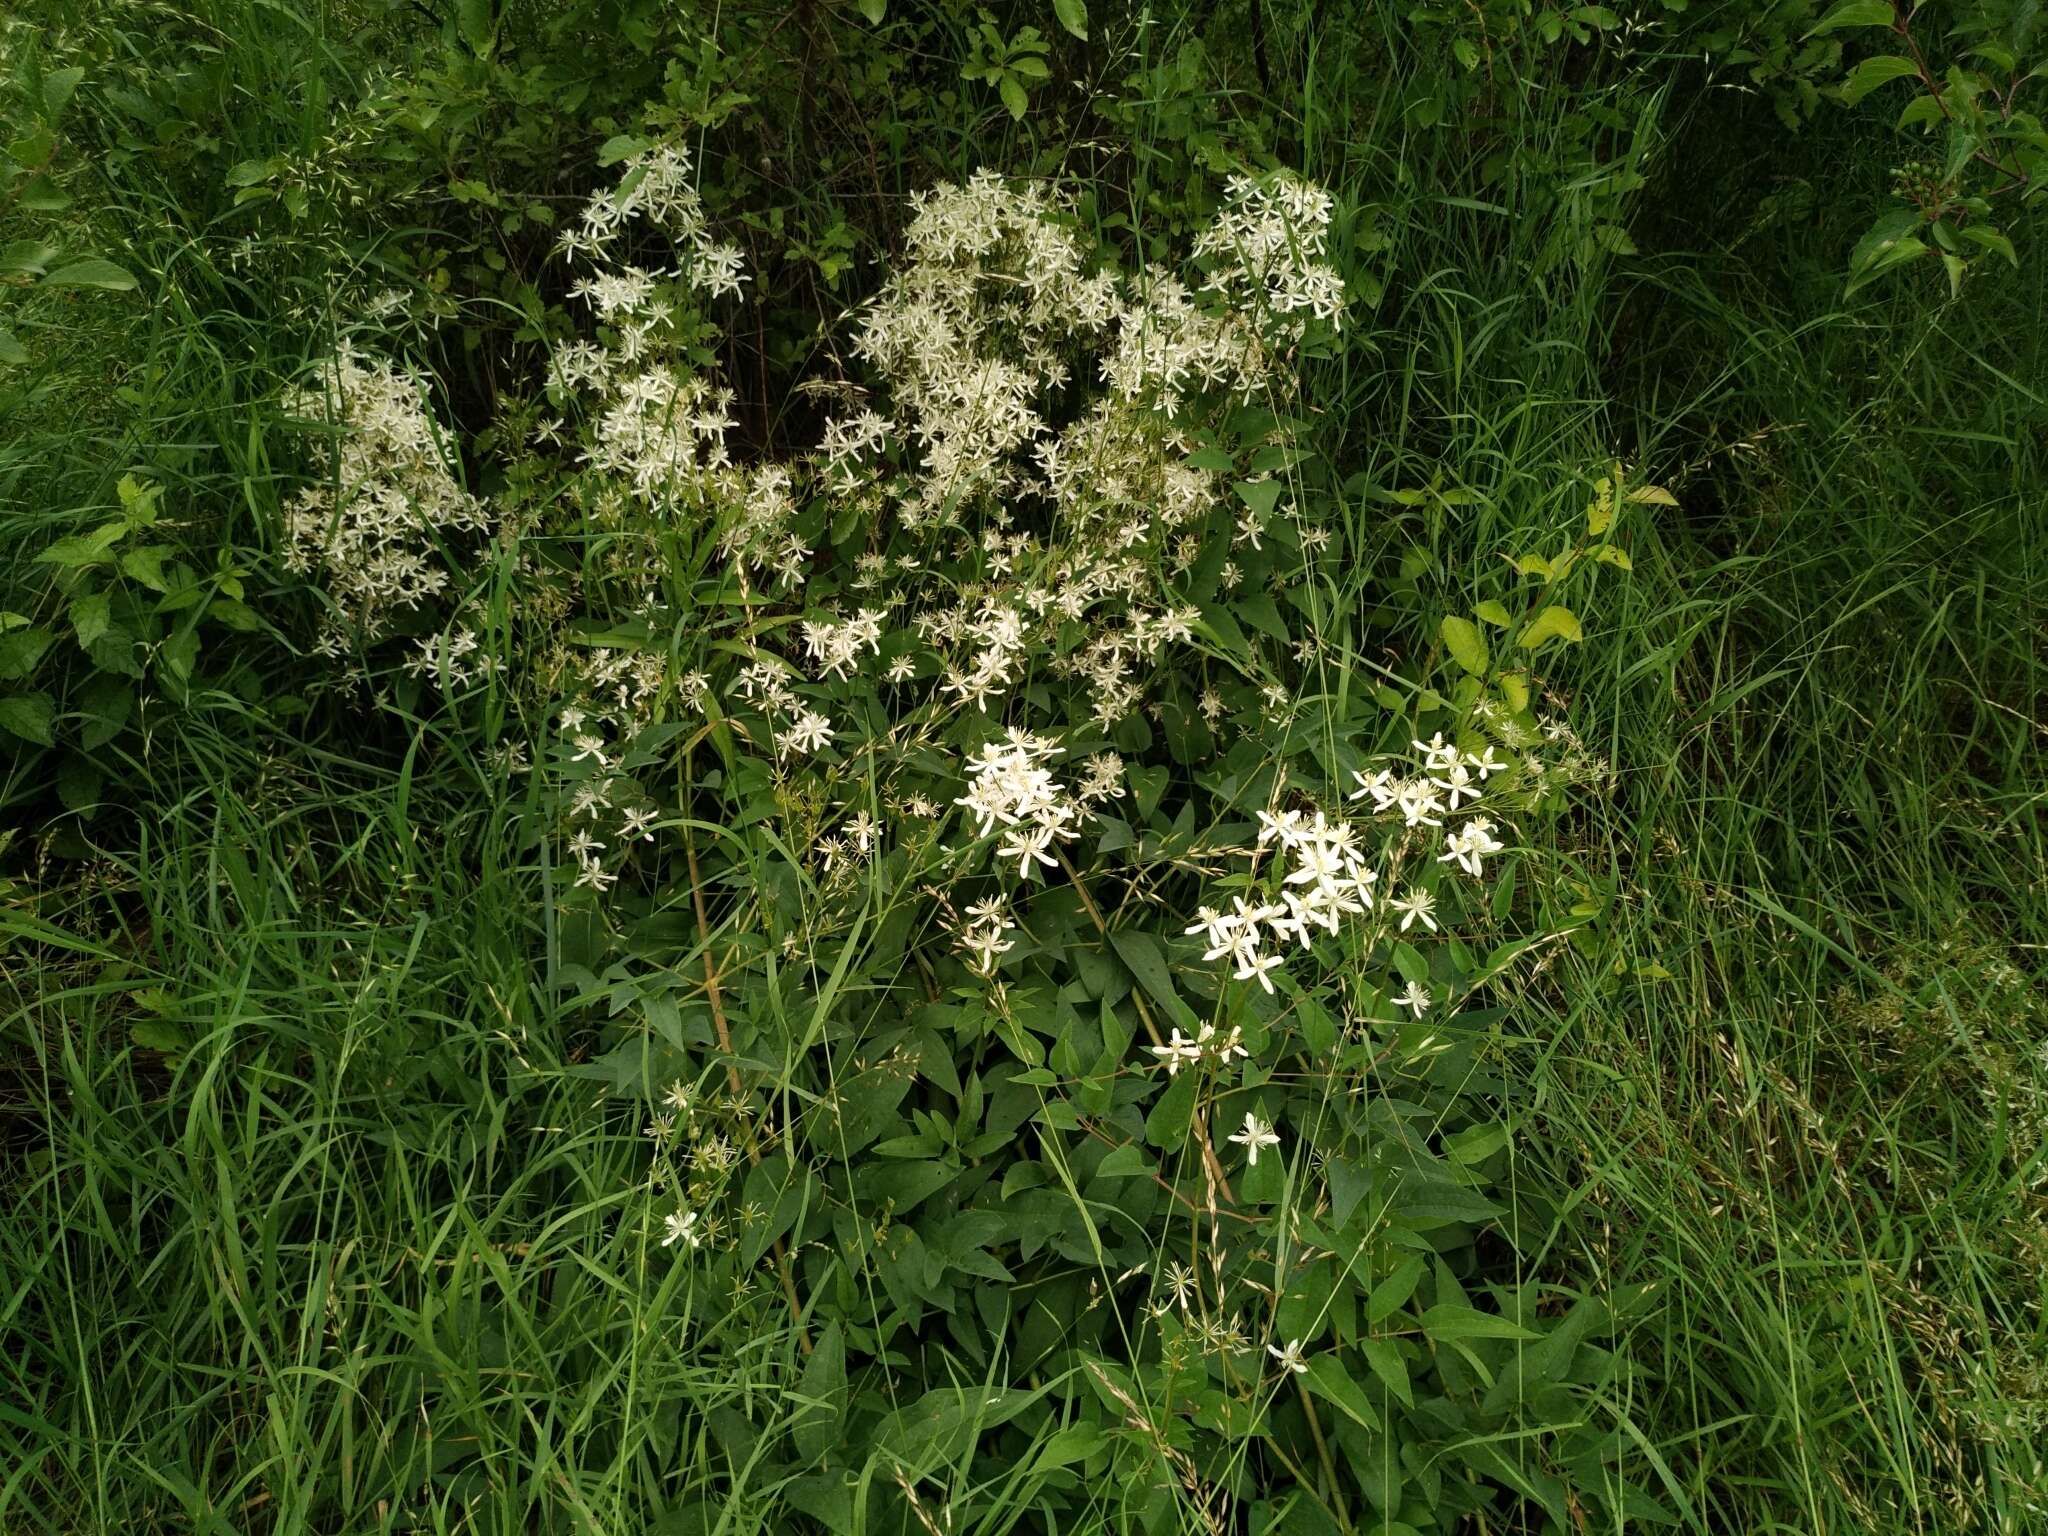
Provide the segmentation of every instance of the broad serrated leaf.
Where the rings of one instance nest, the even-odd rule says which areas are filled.
[[[107,632],[111,622],[111,606],[109,594],[105,592],[82,592],[71,601],[69,615],[79,645],[89,650]]]
[[[37,562],[68,568],[81,568],[101,563],[107,559],[108,552],[129,530],[127,523],[117,522],[103,525],[89,534],[77,535],[58,540],[36,556]]]
[[[46,693],[0,696],[0,728],[30,742],[47,747],[54,745],[53,725],[55,716],[54,703]]]
[[[73,66],[51,72],[43,79],[43,98],[46,114],[53,121],[63,113],[85,74],[84,67]]]
[[[28,677],[55,638],[51,631],[38,625],[0,633],[0,680],[14,680]]]
[[[170,545],[148,545],[126,549],[119,558],[120,570],[130,579],[154,592],[166,594],[169,590],[169,584],[162,570],[164,560],[175,552]]]

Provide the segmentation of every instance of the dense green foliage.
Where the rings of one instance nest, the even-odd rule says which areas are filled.
[[[693,5],[643,0],[33,5],[5,21],[8,226],[0,255],[0,1531],[2025,1531],[2048,1528],[2048,904],[2041,813],[2048,757],[2048,309],[2031,5],[1374,3]],[[962,451],[944,349],[1016,390]],[[1367,783],[1423,764],[1461,788],[1427,818]],[[1337,850],[1301,830],[1319,813],[1358,819],[1349,876],[1282,874]],[[620,417],[648,358],[688,403],[679,447],[667,404]],[[1285,933],[1288,893],[1368,894],[1379,899]],[[1269,913],[1270,954],[1227,944],[1230,902]],[[976,830],[982,778],[1041,796]]]

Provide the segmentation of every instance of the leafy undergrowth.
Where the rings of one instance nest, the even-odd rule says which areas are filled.
[[[184,11],[44,8],[7,38],[20,217],[0,459],[0,724],[5,726],[0,1068],[0,1529],[251,1531],[2032,1531],[2048,1506],[2048,993],[2043,990],[2043,287],[1968,228],[1985,164],[1926,186],[1925,250],[1872,254],[1896,108],[1807,121],[1870,8],[1765,6],[1700,17],[1480,8],[954,6],[285,8],[218,1]],[[1721,90],[1741,49],[1758,97]]]

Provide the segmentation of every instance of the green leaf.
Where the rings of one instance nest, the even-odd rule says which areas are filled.
[[[33,211],[46,212],[60,211],[70,206],[72,198],[47,175],[37,175],[29,180],[17,195],[19,206]]]
[[[1602,545],[1591,552],[1595,559],[1625,571],[1633,571],[1632,561],[1625,551],[1613,545]]]
[[[1154,935],[1131,929],[1114,929],[1108,935],[1116,954],[1165,1015],[1165,1024],[1193,1027],[1193,1015],[1176,991],[1162,945]]]
[[[811,1401],[800,1408],[793,1435],[798,1452],[807,1462],[821,1459],[838,1441],[846,1409],[846,1375],[844,1339],[838,1320],[829,1322],[817,1340],[802,1375],[801,1395]]]
[[[1154,1171],[1154,1164],[1134,1141],[1120,1145],[1109,1152],[1097,1167],[1095,1177],[1102,1178],[1150,1177]]]
[[[1235,483],[1234,488],[1240,499],[1262,520],[1271,516],[1285,487],[1282,481],[1271,479],[1252,481],[1240,481]]]
[[[1578,643],[1583,640],[1583,629],[1577,617],[1569,608],[1554,604],[1542,611],[1531,625],[1521,633],[1518,644],[1525,649],[1534,649],[1552,639],[1561,637],[1571,643]]]
[[[1499,628],[1509,628],[1512,623],[1512,617],[1504,605],[1496,600],[1487,600],[1476,605],[1475,614],[1480,620]]]
[[[1085,0],[1054,0],[1054,12],[1060,24],[1076,38],[1085,42],[1088,38],[1088,26]]]
[[[1477,625],[1466,619],[1454,616],[1445,616],[1440,623],[1440,635],[1458,665],[1467,673],[1475,677],[1485,675],[1489,662],[1488,647]]]
[[[1368,1325],[1376,1325],[1398,1310],[1413,1293],[1425,1270],[1424,1260],[1418,1256],[1410,1256],[1374,1287],[1368,1299],[1366,1313]]]
[[[0,365],[11,366],[26,366],[30,360],[30,355],[18,340],[10,329],[0,325]]]
[[[1302,1379],[1303,1385],[1314,1395],[1332,1404],[1369,1431],[1377,1431],[1382,1424],[1363,1388],[1346,1370],[1336,1354],[1324,1353],[1314,1357]]]
[[[54,745],[53,727],[55,708],[49,695],[41,693],[0,697],[0,728],[28,741],[47,747]]]
[[[25,239],[11,242],[0,249],[0,275],[37,277],[45,271],[48,263],[58,255],[57,249],[37,240]]]
[[[1388,1340],[1369,1338],[1360,1340],[1358,1346],[1375,1376],[1389,1393],[1407,1406],[1413,1407],[1413,1398],[1406,1362],[1398,1347]]]
[[[50,630],[40,627],[27,627],[0,634],[0,680],[14,680],[28,677],[55,638]]]
[[[80,693],[79,704],[84,720],[81,732],[81,746],[88,752],[96,751],[117,736],[133,711],[136,693],[132,685],[113,675],[99,674],[84,685]]]
[[[102,258],[87,258],[66,265],[50,273],[43,281],[50,286],[91,287],[114,291],[128,291],[137,288],[136,279],[121,267]]]
[[[1145,1136],[1149,1144],[1169,1151],[1179,1147],[1186,1137],[1192,1117],[1198,1073],[1185,1071],[1176,1075],[1149,1111],[1145,1123]]]
[[[107,632],[111,622],[110,598],[106,592],[82,592],[71,601],[69,615],[79,646],[88,649]]]
[[[1015,121],[1022,121],[1027,112],[1028,102],[1023,86],[1015,75],[1006,71],[998,79],[998,93]]]
[[[162,570],[164,560],[175,552],[171,545],[148,545],[126,549],[120,557],[120,567],[124,575],[152,591],[167,594],[170,586]]]
[[[100,805],[104,781],[103,774],[90,759],[78,753],[68,753],[61,763],[55,778],[59,802],[71,813],[89,817]]]
[[[1804,37],[1809,39],[1846,27],[1873,26],[1892,27],[1897,17],[1889,0],[1839,0]]]
[[[173,677],[182,681],[190,678],[200,646],[196,628],[188,627],[165,639],[161,652],[161,658]]]
[[[1925,224],[1922,215],[1912,210],[1895,210],[1880,217],[1865,234],[1851,253],[1847,292],[1853,293],[1877,277],[1926,253],[1929,247],[1913,233]]]
[[[2018,266],[2015,248],[2007,236],[1994,227],[1981,224],[1963,226],[1957,233],[1963,239],[2002,256],[2015,270]]]
[[[58,540],[36,556],[37,562],[52,564],[67,568],[82,568],[104,563],[109,549],[129,532],[128,523],[116,522],[103,525],[90,534],[73,536]]]
[[[1862,61],[1852,70],[1841,88],[1841,97],[1846,104],[1853,105],[1884,84],[1918,73],[1911,59],[1895,55],[1880,55]]]
[[[85,75],[84,67],[75,66],[51,72],[43,78],[43,99],[47,116],[53,121],[62,114]]]
[[[1502,1316],[1457,1303],[1440,1303],[1423,1311],[1420,1321],[1426,1336],[1438,1341],[1481,1339],[1534,1340],[1542,1335]]]

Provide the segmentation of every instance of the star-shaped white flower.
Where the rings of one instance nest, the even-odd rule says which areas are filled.
[[[1432,933],[1439,931],[1435,915],[1435,897],[1430,891],[1410,886],[1401,897],[1390,902],[1392,909],[1403,914],[1399,929],[1404,933],[1418,920]]]
[[[1268,1351],[1277,1361],[1281,1369],[1296,1374],[1306,1374],[1308,1366],[1303,1356],[1300,1340],[1287,1342],[1284,1348],[1268,1344]]]
[[[1256,1167],[1261,1150],[1278,1147],[1281,1139],[1273,1125],[1260,1119],[1255,1113],[1246,1112],[1242,1130],[1228,1139],[1231,1143],[1243,1146],[1246,1150],[1248,1166]]]
[[[666,1248],[679,1241],[692,1249],[700,1247],[702,1240],[698,1213],[687,1210],[680,1210],[665,1217],[666,1234],[661,1245]]]

